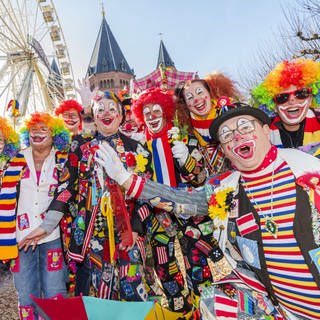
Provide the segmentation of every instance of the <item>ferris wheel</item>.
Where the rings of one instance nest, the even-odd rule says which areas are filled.
[[[66,44],[55,7],[51,0],[0,0],[0,115],[4,116],[14,100],[15,107],[19,106],[18,113],[21,117],[36,111],[51,111],[64,99],[75,99],[74,80],[73,73]]]

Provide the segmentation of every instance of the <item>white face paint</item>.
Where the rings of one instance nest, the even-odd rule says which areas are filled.
[[[47,148],[45,147],[51,148],[53,143],[52,135],[52,131],[51,130],[45,123],[41,122],[36,125],[30,128],[29,134],[29,138],[30,144],[33,149],[42,148],[40,149]]]
[[[2,132],[0,130],[0,153],[1,155],[3,151],[5,146],[5,138]]]
[[[276,109],[278,114],[280,118],[283,123],[289,126],[293,126],[298,124],[302,122],[305,118],[311,104],[312,99],[312,95],[311,95],[304,99],[300,99],[296,98],[294,94],[290,94],[288,101],[286,103],[278,105]],[[292,85],[279,93],[279,94],[288,92],[292,92],[298,89],[298,87]]]
[[[201,117],[204,118],[208,115],[211,109],[211,99],[209,91],[207,90],[201,82],[197,81],[190,83],[190,86],[185,88],[184,91],[184,97],[188,108],[190,112],[195,114],[196,115]]]
[[[116,102],[111,99],[103,98],[94,104],[93,109],[94,117],[98,132],[105,136],[111,135],[117,132],[119,128],[122,118],[120,107]]]
[[[166,123],[166,119],[163,116],[163,112],[162,107],[158,104],[148,104],[143,107],[143,110],[144,120],[147,127],[152,133],[159,133],[164,128]]]
[[[69,131],[75,134],[78,133],[80,125],[80,117],[76,109],[72,108],[70,110],[66,111],[61,114],[63,120],[65,124],[65,125]]]
[[[247,115],[243,116],[239,116],[226,120],[219,128],[218,135],[226,134],[226,132],[235,130],[233,136],[232,140],[222,145],[225,155],[239,171],[248,171],[256,169],[263,161],[271,146],[269,135],[270,131],[268,125],[261,125],[254,117]],[[251,120],[254,120],[255,129],[251,132],[241,134],[235,129]]]

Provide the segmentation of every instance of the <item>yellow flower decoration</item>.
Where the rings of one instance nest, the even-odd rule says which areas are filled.
[[[141,173],[145,172],[146,168],[147,163],[148,165],[148,160],[141,154],[139,154],[135,156],[136,162],[136,166],[134,171],[137,173],[141,172]]]
[[[233,188],[230,187],[223,190],[217,191],[219,192],[214,193],[210,196],[209,203],[208,213],[211,219],[213,219],[217,218],[222,221],[226,219],[229,210],[232,209],[233,205]]]

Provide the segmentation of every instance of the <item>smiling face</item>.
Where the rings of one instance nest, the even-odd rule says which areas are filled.
[[[288,100],[282,104],[278,104],[276,110],[285,128],[290,131],[294,131],[298,129],[300,124],[305,118],[308,110],[311,104],[312,98],[311,94],[306,97],[307,98],[302,99],[297,98],[292,92],[301,88],[292,85],[279,93],[280,94],[290,92]]]
[[[72,108],[70,110],[66,111],[64,111],[61,115],[67,129],[74,134],[77,134],[79,130],[80,124],[80,116],[76,109]]]
[[[209,113],[211,109],[211,99],[209,91],[206,88],[201,82],[197,81],[190,83],[190,86],[186,87],[184,90],[183,94],[188,108],[190,112],[204,119],[206,118],[206,117]]]
[[[38,123],[30,128],[29,133],[30,146],[34,149],[39,149],[37,150],[49,148],[51,149],[53,142],[52,134],[51,130],[45,123],[41,122]]]
[[[149,103],[151,104],[147,104],[143,107],[143,111],[144,121],[149,131],[153,133],[158,133],[162,131],[166,124],[166,120],[163,116],[163,112],[162,107],[158,104],[153,104]]]
[[[125,115],[125,119],[123,124],[122,124],[120,128],[121,132],[130,137],[135,133],[138,131],[138,125],[136,122],[132,112],[130,111],[126,111]]]
[[[122,118],[120,107],[114,100],[110,99],[103,98],[94,104],[93,109],[94,117],[98,132],[105,136],[109,136],[116,133],[118,131]]]
[[[222,141],[221,135],[227,136],[231,134],[233,139],[225,139],[230,142],[222,143],[221,144],[226,156],[237,169],[241,171],[248,171],[256,169],[263,161],[271,146],[269,138],[270,129],[269,129],[268,125],[261,125],[260,122],[250,115],[242,115],[227,120],[220,125],[218,132],[219,140]],[[237,127],[242,132],[242,134],[238,132]],[[233,134],[229,132],[233,130]]]

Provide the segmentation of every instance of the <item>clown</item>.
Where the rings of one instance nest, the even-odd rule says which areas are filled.
[[[103,144],[97,154],[106,171],[117,181],[121,176],[122,186],[127,190],[139,190],[134,196],[151,202],[156,196],[162,200],[153,205],[157,206],[162,202],[170,203],[169,210],[179,216],[181,212],[185,215],[210,215],[214,221],[215,229],[213,235],[222,250],[213,252],[219,262],[226,258],[229,268],[218,268],[220,276],[227,269],[227,276],[210,288],[202,288],[204,294],[200,310],[207,313],[208,318],[231,318],[235,319],[254,318],[261,319],[267,317],[278,319],[320,319],[320,297],[319,256],[320,252],[319,215],[317,209],[320,199],[316,197],[314,184],[319,185],[320,167],[319,159],[294,149],[278,149],[270,143],[269,117],[261,110],[244,104],[234,103],[215,119],[210,126],[210,133],[214,140],[221,143],[226,156],[232,163],[234,169],[206,180],[205,188],[191,191],[172,188],[147,180],[135,178],[124,169],[117,160],[112,149]],[[272,299],[274,306],[268,298]]]
[[[72,135],[76,135],[79,134],[82,128],[82,123],[81,114],[83,110],[82,106],[76,101],[71,99],[72,100],[68,100],[62,101],[60,105],[55,109],[55,113],[57,116],[61,116],[67,128],[72,134]]]
[[[66,295],[65,268],[63,261],[59,227],[54,228],[52,232],[42,239],[36,248],[17,252],[16,243],[29,234],[41,224],[44,217],[43,212],[46,212],[53,197],[53,189],[58,185],[58,177],[66,158],[70,140],[70,134],[61,119],[54,117],[47,113],[35,113],[25,120],[25,126],[21,130],[22,143],[27,147],[20,151],[10,162],[3,176],[1,193],[2,201],[0,208],[0,216],[5,215],[7,219],[16,217],[16,235],[13,231],[6,237],[11,239],[11,248],[7,247],[1,248],[0,252],[8,254],[7,258],[14,258],[12,268],[14,283],[18,293],[20,319],[24,319],[22,313],[28,311],[28,319],[39,319],[30,295],[37,297],[52,297],[58,294]],[[61,258],[54,269],[50,268],[53,257],[59,255]],[[10,202],[10,209],[4,204]]]
[[[132,108],[138,122],[145,126],[146,132],[147,145],[153,157],[154,180],[173,187],[194,185],[199,186],[205,181],[206,175],[203,158],[197,148],[198,143],[194,136],[189,135],[177,127],[173,127],[172,123],[175,110],[175,101],[172,93],[158,88],[149,88],[140,95],[139,99],[134,101]],[[212,280],[208,266],[203,254],[194,247],[194,243],[187,234],[190,229],[200,233],[198,224],[202,227],[206,222],[205,218],[197,221],[189,220],[183,220],[179,221],[165,213],[166,206],[164,202],[161,210],[155,210],[150,218],[153,229],[150,236],[153,255],[156,262],[155,268],[168,299],[170,309],[174,311],[186,311],[189,306],[183,288],[184,283],[178,268],[173,273],[170,269],[177,264],[173,243],[175,239],[176,231],[174,226],[176,225],[181,234],[179,238],[186,261],[188,261],[187,274],[189,288],[198,294],[198,287],[200,283]],[[203,271],[197,272],[202,274],[195,279],[194,275],[199,268],[198,263],[193,263],[196,255],[202,258],[203,263],[200,267],[204,270],[208,269],[206,277],[202,276]],[[152,202],[161,202],[161,198],[155,197]],[[166,259],[161,255],[161,250],[165,250]],[[201,240],[205,243],[208,239],[202,236]],[[170,289],[174,285],[179,291]]]
[[[123,120],[123,113],[120,101],[114,93],[109,91],[97,91],[93,99],[93,112],[97,133],[93,139],[82,144],[75,140],[71,146],[67,161],[60,179],[58,189],[48,211],[56,219],[56,224],[50,224],[46,218],[40,228],[42,235],[49,234],[61,217],[67,215],[70,210],[69,203],[75,203],[76,210],[72,211],[72,231],[68,253],[69,257],[78,263],[82,263],[86,259],[90,259],[91,265],[88,279],[92,279],[92,283],[97,295],[101,298],[117,300],[142,301],[146,299],[146,291],[143,279],[141,250],[143,249],[143,231],[136,212],[141,206],[129,200],[120,209],[121,213],[130,215],[132,226],[132,237],[135,241],[130,245],[125,245],[120,232],[131,232],[130,228],[123,230],[123,225],[118,225],[117,219],[113,220],[113,215],[120,213],[112,211],[120,207],[120,203],[115,203],[111,209],[109,205],[102,205],[102,200],[110,204],[110,188],[116,183],[111,181],[109,185],[105,181],[109,181],[103,171],[95,161],[94,155],[100,143],[105,140],[113,148],[129,170],[138,174],[151,176],[149,162],[150,154],[141,144],[121,133],[119,128]],[[21,243],[30,243],[27,236]]]
[[[290,61],[284,61],[280,63],[269,73],[261,84],[252,90],[252,96],[258,106],[270,113],[276,113],[276,116],[271,125],[271,141],[273,144],[287,148],[296,148],[320,142],[320,123],[315,115],[314,110],[320,107],[320,95],[319,91],[320,83],[320,63],[312,60],[304,59],[297,59]]]
[[[181,123],[186,123],[197,138],[201,146],[200,150],[204,156],[209,174],[217,173],[223,168],[224,158],[222,153],[218,146],[213,143],[210,136],[209,129],[210,125],[220,111],[220,107],[218,104],[219,97],[223,96],[235,99],[237,99],[240,95],[233,82],[233,81],[221,73],[213,73],[202,79],[194,79],[181,84],[176,90],[176,94],[179,99],[178,102],[177,114]]]

